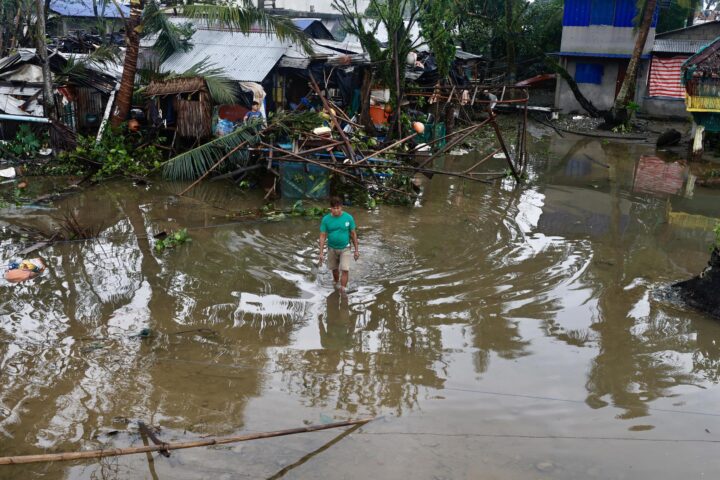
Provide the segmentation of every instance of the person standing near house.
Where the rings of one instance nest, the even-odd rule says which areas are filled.
[[[253,102],[251,110],[247,112],[242,122],[246,123],[252,120],[260,119],[264,120],[263,113],[259,109],[260,106],[258,102]]]
[[[357,261],[359,257],[359,249],[354,218],[348,213],[343,211],[341,199],[333,196],[330,200],[330,213],[323,217],[320,225],[319,248],[320,252],[319,257],[320,265],[324,260],[324,253],[326,241],[328,247],[327,266],[332,271],[334,284],[340,283],[340,289],[343,293],[348,285],[351,253],[350,244],[354,247],[353,258]]]

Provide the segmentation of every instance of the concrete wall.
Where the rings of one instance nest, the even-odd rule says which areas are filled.
[[[627,62],[634,49],[636,35],[631,27],[620,27],[597,25],[585,27],[564,26],[562,31],[561,52],[583,53],[609,55],[627,55],[629,58],[575,57],[564,57],[563,63],[571,76],[575,77],[575,67],[578,62],[585,63],[600,63],[604,65],[604,72],[601,84],[592,84],[582,83],[578,85],[582,93],[599,109],[609,109],[614,102],[619,65]],[[559,80],[556,92],[555,106],[564,113],[579,112],[584,112],[565,81]],[[642,54],[649,54],[653,46],[655,35],[655,29],[651,28]],[[649,62],[643,61],[641,67]]]
[[[657,38],[680,40],[707,40],[709,42],[720,36],[720,22],[712,22],[672,32],[667,32],[663,34],[659,34]]]
[[[561,45],[561,52],[578,52],[587,53],[631,55],[634,49],[635,39],[633,28],[593,25],[587,27],[563,27]],[[653,46],[655,35],[655,30],[653,27],[649,32],[643,53],[649,53]]]
[[[592,102],[599,109],[609,109],[612,105],[614,101],[618,71],[621,60],[615,59],[608,59],[593,57],[565,57],[563,63],[570,75],[575,78],[576,63],[599,63],[604,65],[604,71],[601,84],[593,84],[583,83],[577,84],[580,90],[586,98]],[[563,80],[559,78],[557,89],[555,106],[560,109],[562,113],[585,112],[575,98],[568,84]]]

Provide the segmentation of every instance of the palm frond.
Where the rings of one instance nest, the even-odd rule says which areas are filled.
[[[308,55],[313,52],[311,41],[289,18],[270,14],[257,8],[247,0],[240,0],[238,5],[229,5],[199,4],[187,5],[183,7],[183,15],[191,19],[202,20],[209,26],[221,27],[242,33],[250,33],[256,28],[263,32],[273,33],[282,41],[289,41],[296,42]]]
[[[294,112],[286,111],[278,111],[269,118],[269,123],[274,131],[281,135],[290,136],[294,133],[299,132],[307,132],[323,124],[324,119],[319,113],[311,111]]]
[[[187,78],[200,77],[204,79],[208,87],[209,92],[216,104],[230,104],[236,102],[238,95],[238,87],[235,81],[226,75],[223,69],[215,66],[207,58],[197,63],[184,72],[170,74],[166,79],[179,78]]]
[[[259,129],[262,122],[249,122],[226,136],[220,137],[168,160],[163,167],[163,175],[166,179],[175,180],[191,180],[199,178],[220,159],[242,143],[247,141],[249,146],[256,145],[260,140]],[[247,149],[241,149],[242,155],[248,155]]]
[[[122,60],[122,53],[119,47],[115,45],[103,44],[96,47],[96,49],[87,57],[87,61],[96,65],[105,66],[109,64],[120,64]]]
[[[145,62],[143,67],[137,69],[136,74],[139,79],[138,83],[142,85],[147,85],[151,82],[165,79],[172,74],[169,72],[163,72],[161,69],[161,63],[158,61],[154,61],[150,60]]]
[[[192,45],[190,39],[195,30],[190,23],[174,24],[170,19],[162,10],[159,4],[155,1],[150,1],[146,5],[143,11],[143,36],[158,35],[153,48],[158,54],[162,62],[176,52],[185,52],[191,49]]]
[[[87,77],[86,66],[86,58],[81,58],[75,55],[70,55],[61,69],[58,80],[60,81],[64,81],[68,79],[84,79]]]

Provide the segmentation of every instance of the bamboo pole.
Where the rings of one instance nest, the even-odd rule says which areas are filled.
[[[331,118],[333,125],[337,131],[345,145],[347,150],[346,152],[347,158],[351,159],[351,161],[355,161],[355,157],[353,148],[348,138],[339,123],[336,116],[315,79],[312,73],[309,71],[309,76],[313,90],[317,93],[324,106]]]
[[[158,451],[165,451],[235,443],[252,440],[277,437],[356,425],[363,425],[374,419],[367,419],[353,420],[320,425],[273,431],[248,434],[236,436],[206,439],[197,441],[170,443],[158,445],[150,445],[139,447],[117,448],[113,449],[33,455],[0,457],[0,465],[7,465],[61,461],[68,461],[84,459],[126,455]]]
[[[370,156],[377,156],[389,150],[394,147],[403,143],[411,139],[417,135],[417,133],[413,133],[413,134],[401,139],[382,149],[375,152],[370,152]],[[354,164],[354,165],[358,165],[363,163],[367,160],[367,156]]]
[[[358,165],[341,163],[334,166],[330,166],[322,163],[314,161],[298,156],[289,161],[286,157],[277,157],[276,160],[303,163],[308,163],[320,166],[334,172],[347,176],[352,180],[362,184],[358,178],[343,171],[340,169],[364,169],[368,170],[379,169],[391,169],[397,171],[408,171],[416,173],[422,173],[452,176],[463,178],[484,183],[493,183],[482,179],[472,177],[472,175],[494,175],[494,172],[471,172],[467,173],[459,172],[451,172],[447,171],[408,165],[388,164],[384,165],[380,164],[378,165],[362,164]],[[405,194],[409,193],[382,185],[381,188]]]
[[[502,151],[502,148],[498,148],[492,152],[482,159],[469,168],[463,172],[461,173],[466,174],[472,174],[472,171],[483,163],[488,160],[496,154]]]
[[[492,126],[495,130],[498,141],[506,157],[507,162],[511,170],[512,174],[516,181],[516,182],[520,183],[521,181],[520,177],[513,162],[513,160],[508,149],[507,148],[503,138],[499,127],[495,121],[495,115],[492,109],[488,109],[491,121]]]

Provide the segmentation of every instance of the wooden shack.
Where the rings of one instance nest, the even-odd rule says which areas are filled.
[[[212,100],[205,79],[198,77],[191,78],[176,78],[151,82],[144,92],[146,96],[157,102],[160,110],[174,109],[174,121],[177,134],[182,137],[198,139],[210,137],[212,132]]]
[[[693,158],[701,157],[703,149],[702,144],[704,132],[708,131],[716,133],[720,131],[720,38],[717,38],[685,61],[682,66],[682,81],[684,85],[686,94],[686,110],[692,114],[695,124],[695,136],[693,146]]]

